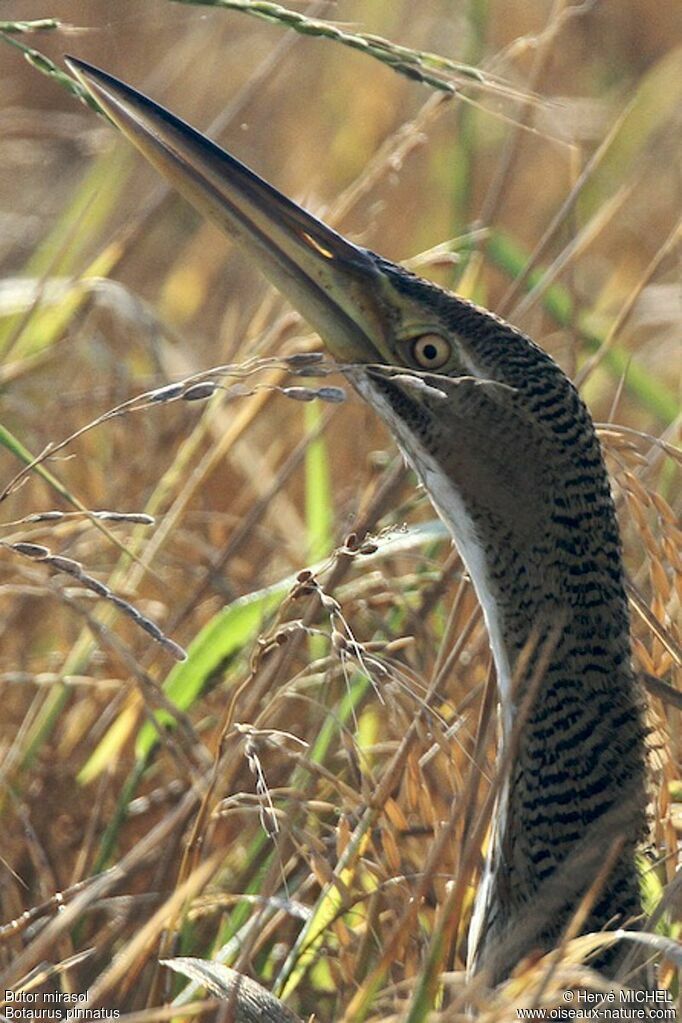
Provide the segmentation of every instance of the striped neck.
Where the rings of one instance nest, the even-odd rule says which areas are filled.
[[[589,414],[574,389],[559,375],[560,412],[553,420],[564,445],[524,457],[523,476],[515,477],[513,454],[504,444],[516,444],[514,407],[506,423],[502,411],[486,418],[486,451],[503,451],[491,484],[484,474],[489,463],[466,464],[459,448],[422,442],[406,415],[405,398],[395,398],[390,386],[359,379],[356,386],[390,424],[402,448],[454,538],[482,605],[497,671],[504,747],[546,641],[552,636],[551,655],[520,731],[514,764],[497,804],[490,847],[472,923],[471,945],[475,964],[488,966],[495,981],[503,978],[529,951],[552,947],[609,855],[616,836],[623,842],[585,929],[619,926],[641,911],[634,852],[644,829],[644,737],[639,692],[630,665],[629,627],[617,523],[603,458]],[[505,465],[518,495],[517,505],[486,501],[488,489],[505,497]],[[519,659],[533,640],[536,652],[512,693],[512,683]],[[537,390],[537,404],[546,408],[551,387]],[[609,955],[599,964],[610,970]]]
[[[483,608],[497,672],[501,709],[500,763],[513,731],[518,731],[515,761],[498,797],[487,861],[477,898],[470,939],[473,962],[489,967],[494,980],[501,980],[531,949],[552,947],[619,839],[623,843],[586,926],[587,931],[623,925],[642,911],[635,857],[644,828],[644,734],[640,693],[630,665],[629,623],[615,513],[597,441],[590,429],[589,483],[579,459],[553,498],[551,512],[531,551],[520,552],[501,522],[497,524],[495,545],[483,544],[459,494],[452,493],[434,466],[416,463],[428,491],[455,538]],[[597,964],[607,971],[615,968],[620,952],[607,952]],[[512,692],[520,657],[528,657],[528,646],[535,650]],[[532,679],[539,660],[547,660],[540,680]],[[513,729],[521,705],[527,716]],[[524,701],[530,678],[534,689]]]

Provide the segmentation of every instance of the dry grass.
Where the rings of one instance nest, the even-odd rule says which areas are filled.
[[[2,957],[6,988],[35,969],[35,990],[91,991],[89,1005],[138,1014],[178,999],[195,1003],[173,1014],[191,1019],[202,994],[157,962],[174,955],[218,958],[279,991],[300,1016],[325,1021],[425,1019],[435,978],[447,979],[433,1019],[458,1019],[469,1002],[496,1019],[551,996],[542,964],[530,964],[498,995],[461,988],[464,940],[494,783],[494,695],[487,642],[477,603],[457,558],[381,427],[356,397],[338,405],[293,402],[287,388],[343,387],[344,380],[299,378],[284,357],[319,345],[225,238],[193,216],[94,115],[4,47],[0,339],[3,355],[1,611],[3,722],[0,733]],[[680,548],[676,400],[680,327],[679,244],[682,34],[677,0],[564,3],[343,0],[313,4],[315,16],[486,70],[495,84],[449,100],[352,49],[227,11],[165,2],[52,2],[45,11],[16,0],[2,5],[4,19],[54,14],[72,27],[21,38],[59,62],[65,50],[103,65],[215,134],[261,173],[354,238],[482,301],[528,330],[579,380],[601,429],[620,509],[632,598],[634,653],[640,671],[673,684],[679,665]],[[652,697],[661,743],[656,829],[657,867],[646,875],[652,899],[675,874],[679,825],[678,711]],[[255,360],[247,380],[204,375],[207,369]],[[145,399],[83,433],[83,426],[141,395]],[[163,635],[190,652],[184,664],[173,660]],[[579,968],[568,957],[551,984]],[[44,452],[42,460],[16,481],[21,465]],[[149,394],[183,380],[160,401]]]

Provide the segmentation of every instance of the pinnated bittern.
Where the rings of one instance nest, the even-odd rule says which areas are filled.
[[[269,280],[287,296],[346,370],[360,394],[387,424],[454,539],[483,608],[496,668],[501,706],[502,749],[509,740],[537,661],[545,653],[545,669],[522,725],[508,780],[498,799],[488,859],[475,908],[470,944],[473,962],[498,981],[530,950],[551,948],[605,863],[610,867],[584,924],[584,931],[620,926],[642,913],[635,856],[645,825],[645,737],[639,688],[630,663],[629,628],[618,527],[601,450],[590,415],[575,388],[555,362],[528,337],[493,314],[352,243],[309,214],[190,126],[122,82],[78,60],[69,65],[115,124],[196,208],[227,229],[246,249]],[[621,953],[616,945],[597,961],[606,972],[615,972]],[[531,649],[530,664],[514,686],[520,656]]]

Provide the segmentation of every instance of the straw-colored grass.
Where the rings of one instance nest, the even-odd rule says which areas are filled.
[[[654,843],[642,875],[652,910],[675,875],[680,824],[679,705],[665,687],[679,683],[680,536],[679,526],[680,148],[682,53],[677,0],[565,3],[323,0],[283,12],[276,4],[71,3],[3,4],[3,173],[0,179],[0,339],[3,410],[0,424],[1,572],[0,878],[2,990],[89,992],[88,1010],[119,1010],[129,1020],[216,1018],[216,989],[191,983],[176,956],[218,961],[260,981],[304,1020],[456,1020],[475,1009],[486,1019],[517,1019],[517,1009],[551,1004],[562,984],[586,984],[585,938],[549,961],[529,962],[497,993],[463,981],[466,933],[496,784],[494,682],[482,616],[460,561],[385,431],[328,365],[300,356],[321,346],[283,300],[269,290],[230,241],[199,220],[54,73],[66,50],[99,64],[181,113],[349,236],[497,310],[532,334],[578,380],[600,428],[620,512],[631,600],[634,657],[649,688],[657,738]],[[674,888],[657,923],[662,936],[677,936]],[[669,946],[660,981],[677,994],[674,950]],[[38,14],[61,22],[18,26]]]

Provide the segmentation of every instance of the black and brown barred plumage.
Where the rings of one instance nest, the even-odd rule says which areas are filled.
[[[482,553],[487,579],[482,581],[475,565],[468,565],[483,605],[495,649],[508,734],[524,694],[524,678],[513,694],[509,690],[518,658],[532,640],[536,651],[524,673],[527,681],[546,640],[553,644],[549,662],[519,733],[516,755],[508,782],[498,802],[495,832],[485,886],[479,896],[472,954],[476,965],[489,965],[493,980],[501,980],[528,950],[552,948],[616,842],[621,846],[584,930],[620,927],[642,914],[635,854],[645,830],[645,731],[640,688],[630,664],[629,619],[623,580],[619,532],[605,465],[589,412],[571,382],[551,358],[523,334],[491,314],[382,260],[380,264],[396,291],[427,310],[456,341],[452,365],[426,378],[448,398],[391,383],[391,372],[372,370],[360,390],[377,389],[379,410],[389,422],[466,557],[467,539],[457,536],[462,526],[432,485],[438,471],[457,490]],[[618,949],[602,955],[597,965],[613,972],[620,957]]]

